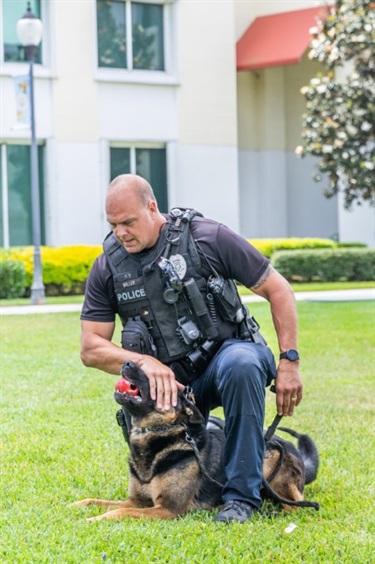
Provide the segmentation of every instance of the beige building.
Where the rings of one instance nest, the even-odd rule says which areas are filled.
[[[38,140],[43,240],[47,245],[98,244],[108,230],[103,211],[106,188],[111,178],[122,172],[136,172],[150,179],[163,211],[175,205],[194,207],[209,217],[220,220],[247,237],[321,236],[374,244],[374,218],[371,210],[365,207],[349,214],[336,199],[328,200],[321,194],[321,186],[312,182],[313,159],[297,159],[293,151],[299,143],[304,100],[299,91],[317,71],[317,65],[307,59],[308,33],[320,4],[314,1],[190,0],[73,0],[31,0],[32,9],[43,21],[44,31],[35,66],[36,131]],[[31,244],[30,130],[16,128],[17,101],[13,76],[28,73],[28,65],[16,34],[16,23],[27,7],[23,0],[0,0],[2,19],[0,86],[1,102],[1,183],[0,244],[5,246]]]

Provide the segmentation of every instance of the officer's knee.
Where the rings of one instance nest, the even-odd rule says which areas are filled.
[[[251,347],[237,347],[233,346],[226,354],[220,367],[220,387],[227,386],[234,387],[238,390],[246,386],[247,388],[260,385],[263,387],[265,386],[266,378],[261,360],[258,354]]]

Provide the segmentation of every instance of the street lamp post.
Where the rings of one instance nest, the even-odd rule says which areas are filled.
[[[17,23],[17,32],[20,42],[25,48],[26,56],[29,63],[30,87],[30,107],[31,129],[31,184],[32,206],[32,224],[34,255],[34,259],[33,280],[31,288],[31,304],[41,304],[45,303],[45,290],[43,282],[41,256],[41,229],[40,206],[39,179],[37,146],[35,132],[34,91],[34,81],[33,70],[34,58],[37,48],[40,43],[42,38],[43,26],[41,20],[36,17],[31,9],[30,3],[28,1],[27,10],[23,17]]]

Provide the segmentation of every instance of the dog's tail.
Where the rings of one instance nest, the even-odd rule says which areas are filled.
[[[294,437],[298,440],[298,449],[302,457],[304,463],[305,469],[305,483],[308,484],[312,482],[316,479],[319,465],[319,457],[318,452],[316,446],[314,442],[309,435],[305,434],[301,434],[291,429],[283,427],[278,427],[278,430],[283,431],[288,433]]]

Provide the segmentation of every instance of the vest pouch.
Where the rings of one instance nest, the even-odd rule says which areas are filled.
[[[232,322],[237,324],[242,322],[244,318],[244,313],[241,300],[240,298],[234,281],[230,279],[226,280],[220,276],[210,276],[210,277],[207,283],[207,289],[213,296],[215,305],[219,313],[223,320]]]
[[[174,373],[176,380],[186,386],[190,385],[192,383],[193,379],[191,368],[189,367],[189,363],[185,360],[180,360],[182,361],[172,362],[169,366]]]
[[[146,324],[139,318],[136,317],[129,320],[123,327],[121,343],[123,348],[127,350],[141,354],[145,354],[156,357],[156,348],[149,332],[148,332]]]

